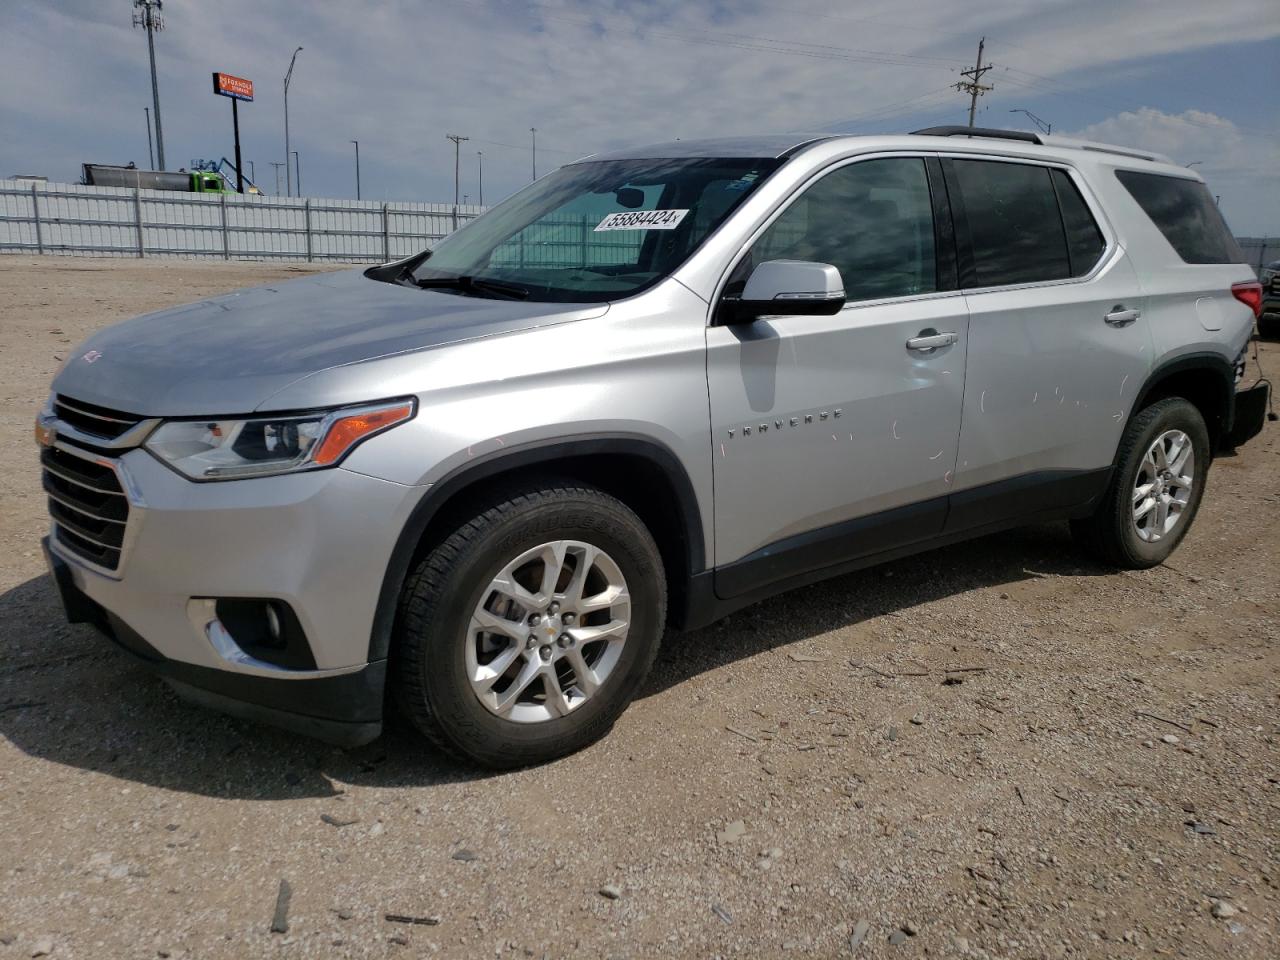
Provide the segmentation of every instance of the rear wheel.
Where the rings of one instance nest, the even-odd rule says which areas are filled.
[[[1109,488],[1092,516],[1072,523],[1072,531],[1077,540],[1102,561],[1116,566],[1138,569],[1156,566],[1168,557],[1188,531],[1202,499],[1211,450],[1208,431],[1199,410],[1187,400],[1175,397],[1162,400],[1137,413],[1130,421],[1121,440],[1117,463]]]
[[[640,519],[621,502],[594,487],[550,484],[510,492],[462,523],[416,567],[405,586],[397,638],[398,700],[417,728],[448,751],[490,767],[507,768],[545,761],[580,749],[605,734],[638,690],[656,655],[665,618],[666,588],[658,548]]]

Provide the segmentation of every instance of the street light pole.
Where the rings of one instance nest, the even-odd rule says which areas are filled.
[[[530,127],[531,137],[531,161],[532,179],[536,181],[537,177],[536,172],[536,127]]]
[[[469,137],[457,135],[447,135],[447,139],[453,142],[455,146],[455,193],[454,202],[455,212],[459,202],[460,172],[460,143],[469,140]]]
[[[477,151],[478,169],[478,187],[479,205],[483,207],[483,155],[482,151]]]
[[[287,162],[283,163],[273,161],[269,164],[274,168],[276,191],[276,196],[280,196],[280,168],[283,166],[288,166]]]
[[[1036,126],[1040,131],[1046,134],[1050,134],[1052,129],[1051,124],[1043,120],[1030,111],[1022,108],[1015,108],[1008,111],[1012,113],[1021,113],[1026,115]]]
[[[355,145],[355,163],[356,185],[357,200],[361,199],[360,165],[359,156],[359,141],[354,139],[349,141]]]
[[[288,101],[288,94],[292,74],[298,53],[302,51],[304,47],[298,46],[293,53],[288,70],[284,78],[284,117],[286,168],[286,187],[288,195],[292,195],[292,180],[287,163],[290,153],[290,143]]]
[[[294,162],[295,174],[294,181],[297,193],[295,195],[301,197],[302,193],[301,187],[300,164],[298,151],[292,151]]]
[[[156,142],[159,167],[162,171],[165,167],[165,160],[155,55],[154,32],[163,29],[163,20],[161,14],[162,0],[134,0],[135,11],[133,17],[134,26],[144,27],[147,31],[155,121]]]

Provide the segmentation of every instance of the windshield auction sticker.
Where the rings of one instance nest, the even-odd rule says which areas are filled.
[[[689,212],[688,208],[679,210],[658,210],[617,212],[609,214],[594,228],[594,232],[624,230],[674,230]]]

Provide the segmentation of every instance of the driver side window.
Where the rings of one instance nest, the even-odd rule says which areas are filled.
[[[830,263],[840,270],[848,302],[928,293],[938,290],[933,214],[924,160],[916,158],[889,158],[852,163],[827,174],[790,205],[755,243],[746,262],[749,268],[768,260],[791,259]]]

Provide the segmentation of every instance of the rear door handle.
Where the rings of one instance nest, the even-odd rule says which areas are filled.
[[[1124,327],[1137,321],[1141,315],[1141,311],[1134,309],[1126,309],[1121,305],[1116,305],[1111,311],[1105,315],[1104,319],[1107,324],[1116,327]]]
[[[930,329],[926,329],[916,336],[906,341],[906,347],[912,351],[929,352],[938,348],[955,344],[958,340],[957,334],[953,332],[937,332]]]

